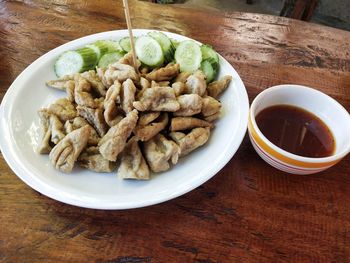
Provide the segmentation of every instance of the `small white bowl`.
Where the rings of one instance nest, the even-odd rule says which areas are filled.
[[[337,101],[325,94],[317,90],[308,87],[297,85],[279,85],[267,89],[260,93],[254,100],[251,106],[248,126],[249,136],[254,148],[261,158],[274,167],[285,172],[296,174],[310,174],[322,171],[334,165],[338,162],[350,152],[350,114]],[[268,140],[262,133],[257,126],[255,118],[259,112],[268,107],[281,104],[296,106],[304,109],[318,116],[330,129],[335,139],[335,149],[334,154],[328,157],[318,158],[314,158],[299,156],[286,151],[278,147]]]

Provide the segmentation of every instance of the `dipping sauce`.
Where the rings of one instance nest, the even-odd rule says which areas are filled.
[[[288,105],[275,105],[267,108],[258,113],[255,119],[258,127],[260,130],[268,140],[277,146],[289,152],[300,156],[316,158],[331,156],[334,152],[335,148],[335,140],[330,130],[322,120],[313,114],[301,108]]]

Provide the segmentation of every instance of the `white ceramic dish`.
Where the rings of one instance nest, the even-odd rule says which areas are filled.
[[[0,109],[0,145],[3,156],[13,171],[28,185],[44,195],[65,203],[83,207],[101,209],[124,209],[141,207],[160,203],[179,196],[199,186],[215,175],[232,157],[241,143],[247,128],[249,104],[245,86],[234,68],[220,55],[220,68],[219,77],[228,74],[233,76],[233,81],[220,99],[223,105],[222,116],[217,123],[209,142],[186,158],[180,159],[179,163],[169,171],[156,175],[148,182],[121,180],[115,173],[105,174],[100,174],[77,168],[70,174],[64,174],[54,169],[50,163],[47,155],[41,155],[35,152],[39,137],[39,120],[37,114],[37,110],[48,105],[58,98],[64,97],[66,93],[45,87],[45,82],[56,78],[53,69],[54,62],[61,53],[67,50],[72,50],[101,39],[119,39],[128,35],[126,30],[118,30],[91,35],[67,43],[47,53],[28,66],[17,78],[10,87],[4,97]],[[165,33],[176,40],[184,40],[188,38],[172,33]],[[136,36],[145,34],[150,30],[133,30]]]

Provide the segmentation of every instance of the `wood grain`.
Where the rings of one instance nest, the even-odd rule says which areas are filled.
[[[293,176],[278,171],[267,165],[258,157],[246,137],[237,153],[221,172],[208,182],[189,193],[172,201],[146,208],[124,211],[102,211],[78,208],[57,202],[39,194],[27,186],[14,175],[0,154],[0,262],[111,262],[115,263],[140,262],[350,262],[350,168],[349,157],[325,172],[309,176]],[[245,83],[251,101],[259,92],[272,85],[284,83],[302,84],[314,87],[334,97],[348,110],[350,109],[350,33],[344,31],[284,18],[264,15],[237,13],[220,13],[132,1],[131,6],[133,28],[149,28],[169,31],[185,35],[214,46],[237,70]],[[35,59],[57,46],[82,36],[104,31],[126,28],[121,1],[102,1],[39,0],[35,1],[0,1],[0,99],[17,75]]]

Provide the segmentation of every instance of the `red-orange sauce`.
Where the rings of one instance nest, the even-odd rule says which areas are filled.
[[[317,158],[330,156],[334,153],[335,147],[335,140],[328,126],[319,118],[313,114],[301,108],[288,105],[277,105],[266,108],[257,114],[256,119],[257,126],[267,139],[277,146],[289,152],[300,156]]]

